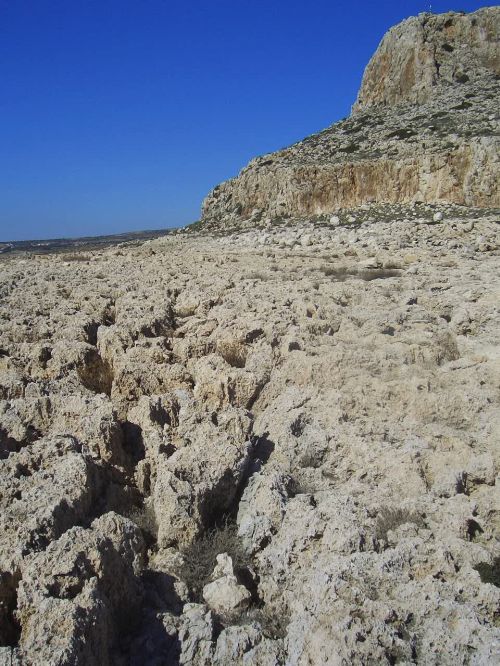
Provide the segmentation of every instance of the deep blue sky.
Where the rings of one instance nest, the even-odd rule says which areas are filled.
[[[0,0],[0,240],[89,235],[180,225],[198,219],[202,197],[219,182],[235,175],[253,156],[279,149],[346,116],[355,98],[364,67],[387,29],[404,18],[429,9],[429,2],[409,0],[299,0],[168,0]],[[488,3],[449,0],[432,2],[432,11],[473,10]]]

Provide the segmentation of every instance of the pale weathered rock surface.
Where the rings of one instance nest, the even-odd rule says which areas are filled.
[[[497,7],[487,7],[470,14],[457,12],[452,12],[436,15],[424,13],[406,20],[388,31],[366,69],[357,101],[354,107],[356,112],[374,105],[391,106],[404,101],[422,103],[435,96],[437,87],[468,83],[472,80],[478,80],[480,86],[485,77],[500,73],[499,40],[499,15]]]
[[[58,256],[2,259],[0,272],[3,294],[1,339],[4,397],[0,405],[0,502],[2,507],[0,600],[2,657],[15,663],[217,664],[428,663],[495,663],[500,639],[495,619],[500,601],[498,583],[500,500],[498,489],[500,414],[499,216],[497,211],[448,206],[370,206],[343,213],[332,223],[292,221],[265,229],[223,236],[182,234],[134,246],[94,252],[75,263]],[[230,521],[235,534],[214,551],[200,538]],[[156,334],[146,313],[168,299]],[[83,310],[94,324],[90,338],[76,325]],[[207,563],[190,573],[186,568],[186,550]],[[141,290],[127,321],[121,299]],[[193,580],[200,584],[206,599],[191,596]],[[48,305],[39,300],[43,284]],[[146,332],[137,322],[149,321]]]
[[[250,605],[251,599],[251,593],[247,590],[245,586],[239,583],[234,573],[232,559],[225,553],[221,553],[216,557],[217,564],[212,574],[212,581],[203,587],[203,597],[208,606],[219,615],[223,616],[234,617],[236,613],[240,613]]]
[[[308,664],[492,664],[500,661],[500,490],[500,218],[498,209],[420,203],[368,204],[305,220],[302,207],[291,196],[288,217],[235,224],[232,233],[223,233],[227,220],[217,219],[217,232],[191,230],[159,239],[73,254],[0,256],[0,664],[114,665],[219,664],[302,666]],[[482,72],[473,82],[479,97],[460,113],[483,122],[480,109],[492,92]],[[390,116],[367,81],[362,98],[368,107],[346,123],[357,123],[367,112]],[[311,139],[311,159],[320,144]],[[427,94],[425,86],[407,95]],[[485,150],[495,150],[486,136]]]
[[[142,590],[138,577],[144,545],[140,531],[131,521],[109,513],[93,522],[90,531],[76,526],[71,528],[59,539],[51,543],[44,552],[39,552],[28,560],[22,572],[22,580],[19,585],[17,618],[22,627],[19,652],[23,663],[33,664],[46,663],[91,663],[112,664],[110,652],[119,632],[126,630],[130,621],[139,610]]]

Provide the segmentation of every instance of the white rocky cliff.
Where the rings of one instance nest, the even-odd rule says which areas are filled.
[[[470,176],[470,198],[485,197],[476,207],[449,202],[398,201],[397,178],[389,202],[366,202],[328,214],[307,216],[282,175],[295,166],[265,167],[282,186],[288,213],[274,216],[271,196],[266,211],[247,217],[208,200],[213,216],[183,232],[108,248],[35,255],[7,253],[0,257],[0,666],[171,666],[285,666],[360,664],[490,665],[500,662],[500,214],[488,201],[498,175],[491,136],[499,110],[481,113],[495,84],[489,59],[480,60],[471,48],[474,65],[488,70],[464,83],[450,81],[442,63],[444,96],[475,81],[476,93],[462,113],[465,124],[479,119],[482,134],[470,141],[488,152],[487,175]],[[355,113],[342,127],[392,122],[383,104],[396,102],[417,115],[416,99],[428,105],[426,84],[404,87],[405,101],[382,98],[367,73]],[[468,26],[499,15],[494,8],[471,15],[426,16],[426,25]],[[330,159],[314,137],[289,149],[306,164]],[[423,23],[421,16],[390,32],[379,53],[391,47],[393,36]],[[384,139],[386,153],[399,149],[397,135]],[[237,181],[220,187],[233,196],[239,186]],[[465,135],[456,134],[456,146],[466,146]],[[466,192],[457,175],[453,188]],[[442,124],[454,122],[443,109]]]
[[[202,210],[203,220],[214,228],[253,219],[334,214],[338,209],[371,203],[450,202],[472,206],[491,207],[500,205],[499,178],[498,101],[500,93],[499,7],[489,7],[470,14],[451,13],[440,15],[423,14],[405,21],[387,34],[366,69],[361,88],[352,116],[283,150],[254,159],[237,177],[216,187],[205,199]]]

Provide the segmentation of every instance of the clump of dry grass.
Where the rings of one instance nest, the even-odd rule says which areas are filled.
[[[220,341],[217,346],[217,351],[227,363],[233,367],[240,368],[244,368],[246,363],[247,355],[247,348],[240,342],[236,340]]]
[[[155,513],[153,507],[149,504],[145,503],[139,507],[133,507],[128,514],[128,518],[140,528],[146,541],[147,542],[152,543],[156,542],[158,534],[158,525]]]
[[[438,366],[446,362],[456,360],[460,358],[460,354],[457,343],[456,337],[450,332],[446,332],[439,336],[437,343],[438,350],[437,359]]]
[[[252,271],[245,275],[245,279],[254,280],[267,281],[270,277],[265,273],[261,271]]]
[[[290,616],[289,612],[277,611],[266,606],[250,608],[237,618],[232,618],[232,623],[241,626],[255,622],[260,624],[263,635],[273,640],[286,638],[287,630],[290,620]]]
[[[425,523],[420,515],[407,509],[383,507],[378,513],[375,529],[375,535],[378,541],[387,541],[388,532],[396,529],[402,525],[408,523],[413,523],[419,527],[423,527]]]
[[[345,268],[341,266],[334,267],[326,264],[321,266],[319,270],[326,276],[345,276],[347,272]]]
[[[249,556],[245,551],[237,532],[237,525],[227,522],[221,526],[215,527],[205,533],[197,540],[183,550],[183,558],[184,562],[179,572],[179,576],[187,584],[192,596],[195,601],[201,601],[203,588],[209,581],[215,567],[217,554],[226,553],[232,558],[234,570],[237,575],[238,571],[249,566]]]
[[[69,262],[87,262],[90,260],[90,256],[88,254],[75,252],[77,253],[71,253],[63,254],[61,255],[64,261]]]

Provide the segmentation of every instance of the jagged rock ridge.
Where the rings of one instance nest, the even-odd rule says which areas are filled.
[[[500,205],[499,180],[499,131],[498,112],[500,60],[499,38],[500,8],[492,7],[469,14],[451,12],[443,15],[423,14],[405,21],[388,32],[366,69],[360,92],[351,117],[286,149],[254,159],[237,177],[218,186],[207,196],[202,207],[202,220],[208,224],[223,225],[252,219],[298,216],[319,216],[372,202],[452,202],[471,206],[492,207]]]

